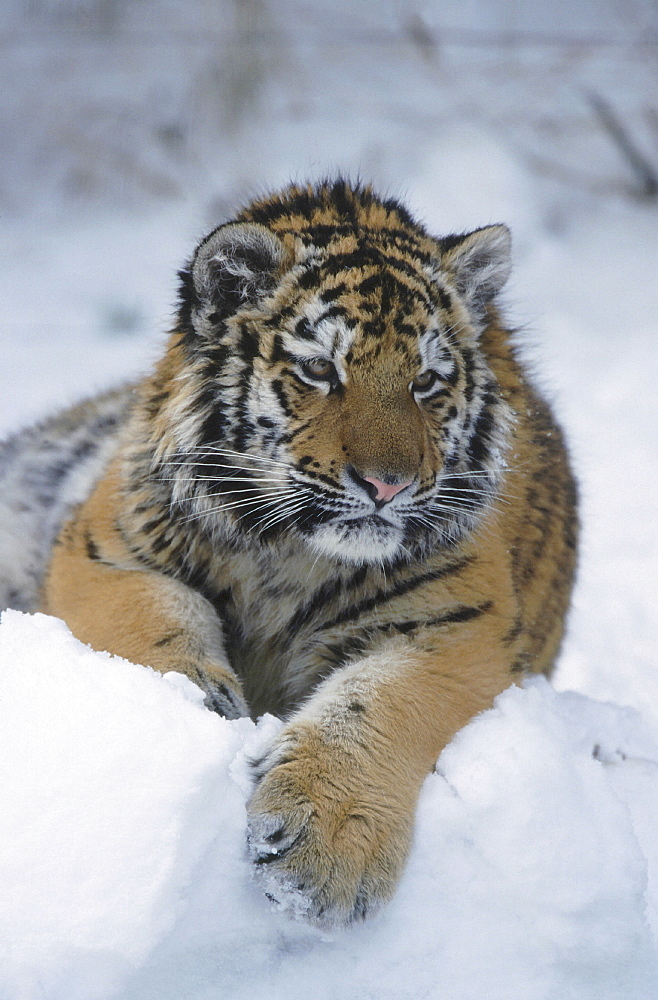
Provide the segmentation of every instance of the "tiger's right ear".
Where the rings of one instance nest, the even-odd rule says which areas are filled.
[[[201,242],[194,256],[191,267],[191,275],[196,293],[201,302],[210,302],[223,313],[230,312],[247,302],[255,301],[274,286],[284,260],[285,251],[282,241],[264,226],[256,223],[228,223],[215,230]]]

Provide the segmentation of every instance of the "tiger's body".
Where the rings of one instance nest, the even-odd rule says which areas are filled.
[[[459,237],[431,238],[398,203],[338,180],[311,188],[293,188],[254,204],[203,240],[182,277],[179,322],[156,369],[140,383],[86,404],[10,441],[0,455],[6,541],[0,536],[0,563],[23,569],[0,570],[8,604],[62,616],[81,640],[160,670],[181,670],[202,686],[209,706],[230,718],[270,711],[287,720],[278,738],[254,766],[255,788],[249,806],[249,848],[265,892],[279,903],[321,924],[339,924],[363,916],[392,894],[407,853],[420,784],[455,731],[525,672],[549,672],[561,640],[573,579],[577,530],[575,491],[562,438],[547,405],[527,381],[494,302],[509,270],[509,236],[503,225]]]

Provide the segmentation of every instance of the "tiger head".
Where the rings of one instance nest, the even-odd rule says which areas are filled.
[[[510,413],[481,347],[482,334],[492,320],[492,302],[510,270],[510,234],[504,225],[489,226],[465,235],[434,239],[396,202],[379,199],[371,190],[338,181],[307,188],[292,187],[277,196],[253,203],[232,222],[216,228],[201,242],[182,278],[179,332],[174,344],[182,359],[162,458],[173,486],[173,504],[210,530],[249,535],[266,543],[291,532],[318,553],[349,563],[385,563],[452,542],[473,528],[495,494],[503,468]]]

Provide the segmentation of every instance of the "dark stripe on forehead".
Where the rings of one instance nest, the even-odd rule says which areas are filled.
[[[377,267],[382,273],[398,272],[416,283],[425,289],[430,284],[418,267],[414,267],[409,260],[396,254],[393,248],[377,246],[374,242],[363,242],[354,250],[344,253],[337,253],[330,256],[320,265],[323,277],[368,267]],[[422,266],[428,258],[420,254],[414,254],[412,259]]]
[[[323,276],[340,274],[341,272],[359,270],[365,267],[373,266],[380,268],[384,263],[385,258],[379,249],[371,245],[361,245],[357,249],[344,253],[333,254],[322,265]]]
[[[297,311],[296,307],[296,303],[287,303],[275,312],[271,317],[260,320],[263,325],[267,327],[275,327],[279,326],[295,315]]]
[[[318,326],[322,322],[329,319],[339,317],[345,317],[347,313],[347,309],[343,306],[337,305],[333,305],[321,314],[317,321]]]
[[[299,338],[311,341],[315,338],[315,334],[306,317],[302,317],[295,325],[295,335]]]
[[[347,289],[346,283],[340,283],[331,288],[323,290],[320,296],[321,301],[324,303],[329,303],[340,297]]]
[[[409,314],[420,306],[426,315],[433,311],[431,302],[428,297],[424,288],[417,284],[412,286],[396,274],[389,271],[374,273],[359,284],[355,290],[364,297],[360,305],[362,310],[372,313],[379,310],[389,318],[394,308],[398,319],[403,317],[407,319]]]
[[[312,288],[318,285],[320,281],[320,270],[318,265],[314,263],[313,265],[308,266],[307,270],[297,279],[297,286],[302,289],[307,290]]]

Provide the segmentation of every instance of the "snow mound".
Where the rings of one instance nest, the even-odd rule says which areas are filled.
[[[658,869],[658,732],[650,716],[567,692],[557,693],[542,679],[508,690],[454,739],[422,790],[414,847],[397,896],[384,912],[367,924],[329,936],[276,913],[254,887],[244,851],[245,802],[250,791],[246,760],[279,724],[275,719],[225,721],[205,710],[199,690],[176,673],[165,676],[82,646],[56,619],[5,612],[0,627],[0,999],[5,1000],[208,1000],[227,996],[234,1000],[318,1000],[448,998],[452,1000],[645,1000],[657,995]]]

